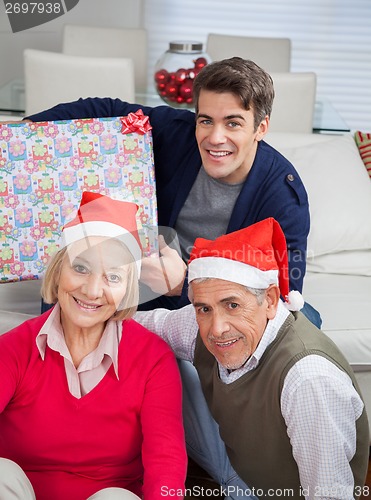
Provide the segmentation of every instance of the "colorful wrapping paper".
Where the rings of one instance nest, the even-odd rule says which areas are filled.
[[[140,206],[137,214],[144,254],[148,255],[157,249],[157,212],[151,128],[147,117],[140,110],[125,117],[84,119],[78,120],[0,125],[0,282],[8,282],[42,278],[49,257],[58,249],[62,226],[75,215],[83,191],[88,190],[108,195],[112,198],[136,202]]]

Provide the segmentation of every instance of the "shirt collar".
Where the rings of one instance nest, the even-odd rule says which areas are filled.
[[[105,329],[97,348],[83,359],[78,368],[79,371],[92,369],[101,363],[105,355],[111,358],[115,373],[118,379],[118,347],[122,336],[121,321],[109,320],[106,325]],[[45,360],[46,346],[59,353],[65,358],[72,362],[71,356],[66,344],[60,318],[60,307],[58,302],[42,327],[36,338],[36,343],[42,360]]]

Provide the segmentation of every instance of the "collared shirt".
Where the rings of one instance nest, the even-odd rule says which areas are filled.
[[[356,451],[356,429],[355,422],[362,413],[364,405],[349,376],[324,357],[316,355],[308,355],[296,363],[287,373],[281,395],[281,409],[299,472],[301,485],[307,499],[325,500],[329,498],[347,500],[353,499],[353,475],[349,464]],[[193,362],[198,327],[193,306],[189,305],[179,310],[170,311],[163,309],[137,313],[135,319],[149,329],[161,336],[173,349],[177,357]],[[289,313],[280,300],[276,317],[269,321],[256,350],[242,367],[229,373],[225,368],[219,365],[220,378],[225,383],[230,383],[257,367],[267,347],[273,342]]]
[[[60,318],[60,307],[57,303],[56,305],[40,331],[36,338],[36,343],[42,359],[44,360],[47,346],[51,349],[59,353],[64,359],[64,363],[69,390],[74,397],[80,398],[92,390],[102,379],[112,364],[117,378],[118,378],[118,346],[122,336],[121,323],[113,320],[108,321],[100,341],[96,349],[84,357],[77,368],[75,367],[70,353],[66,344]]]

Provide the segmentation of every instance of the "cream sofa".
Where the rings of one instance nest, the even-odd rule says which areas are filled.
[[[352,135],[290,134],[271,133],[266,140],[294,163],[306,187],[309,198],[311,218],[311,228],[308,240],[307,273],[304,282],[303,297],[320,312],[323,321],[322,330],[335,342],[345,355],[352,366],[366,403],[371,431],[371,180],[362,161]]]
[[[336,135],[269,133],[267,140],[293,162],[306,185],[310,201],[311,227],[308,244],[307,273],[303,292],[305,299],[319,311],[323,320],[323,331],[332,338],[343,352],[353,367],[371,418],[371,182],[359,154],[352,135]],[[28,317],[40,313],[39,281],[0,285],[0,334]]]

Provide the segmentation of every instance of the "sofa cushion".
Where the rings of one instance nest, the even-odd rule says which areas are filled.
[[[369,250],[364,250],[346,251],[317,256],[316,257],[310,256],[307,257],[307,271],[321,273],[339,273],[347,275],[354,275],[371,276],[371,249]]]
[[[0,335],[14,328],[30,318],[34,317],[34,315],[25,314],[21,313],[17,313],[6,311],[0,309]]]
[[[307,189],[310,204],[311,228],[308,240],[308,264],[315,259],[319,265],[318,257],[336,253],[338,258],[330,272],[341,272],[349,265],[349,251],[361,251],[369,272],[371,255],[371,226],[370,222],[371,208],[371,184],[353,137],[349,134],[340,136],[322,136],[318,134],[279,134],[270,133],[266,141],[277,149],[292,162],[299,173]],[[359,273],[364,274],[363,265],[359,265]]]
[[[320,312],[323,322],[321,329],[337,344],[351,364],[360,368],[371,370],[371,329],[370,312],[371,294],[370,277],[362,276],[349,276],[337,274],[315,273],[308,272],[304,281],[303,297]]]
[[[28,281],[22,281],[10,283],[0,283],[0,334],[4,333],[30,318],[40,314],[41,308],[41,296],[40,292],[41,284],[41,280],[32,280]]]
[[[19,313],[32,315],[36,315],[40,314],[41,308],[41,280],[30,280],[28,281],[21,281],[9,283],[0,283],[0,310],[7,311],[13,313]]]

